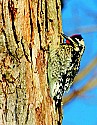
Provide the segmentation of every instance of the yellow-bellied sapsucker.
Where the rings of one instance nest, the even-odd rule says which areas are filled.
[[[52,51],[49,53],[48,62],[48,80],[50,88],[50,93],[52,97],[55,101],[55,102],[57,106],[58,101],[62,99],[63,93],[69,90],[71,85],[72,85],[74,78],[78,72],[79,70],[81,58],[84,52],[85,48],[84,41],[81,35],[80,34],[74,35],[70,37],[67,36],[61,33],[62,36],[66,39],[66,43],[62,44],[61,43],[57,49]]]

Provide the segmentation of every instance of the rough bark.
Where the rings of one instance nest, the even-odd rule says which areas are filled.
[[[55,46],[56,48],[61,41],[60,35],[58,35],[61,31],[60,5],[60,0],[53,0],[52,2],[49,0],[33,0],[35,1],[27,0],[1,0],[0,7],[0,64],[0,125],[26,125],[24,124],[31,125],[56,125],[58,120],[57,114],[54,108],[54,103],[49,94],[49,87],[47,81],[47,67],[48,47],[52,50]]]

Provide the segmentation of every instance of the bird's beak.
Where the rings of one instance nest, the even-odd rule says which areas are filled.
[[[61,33],[61,34],[64,38],[69,40],[68,37],[69,36],[64,35],[66,34]]]

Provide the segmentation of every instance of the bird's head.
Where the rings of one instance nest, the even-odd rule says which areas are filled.
[[[73,46],[75,51],[82,51],[83,50],[84,52],[85,46],[84,41],[81,35],[79,34],[73,35],[69,37],[64,34],[61,33],[61,34],[66,40],[66,44]]]

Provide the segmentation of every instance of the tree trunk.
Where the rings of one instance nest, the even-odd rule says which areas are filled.
[[[53,99],[50,96],[49,87],[47,81],[47,69],[48,49],[48,45],[51,50],[57,47],[61,41],[60,35],[58,35],[61,31],[61,20],[60,13],[61,15],[60,8],[60,0],[53,0],[52,2],[49,0],[33,0],[35,1],[27,0],[1,0],[0,7],[0,34],[0,125],[57,125],[58,118],[58,114],[55,112],[54,103]]]

